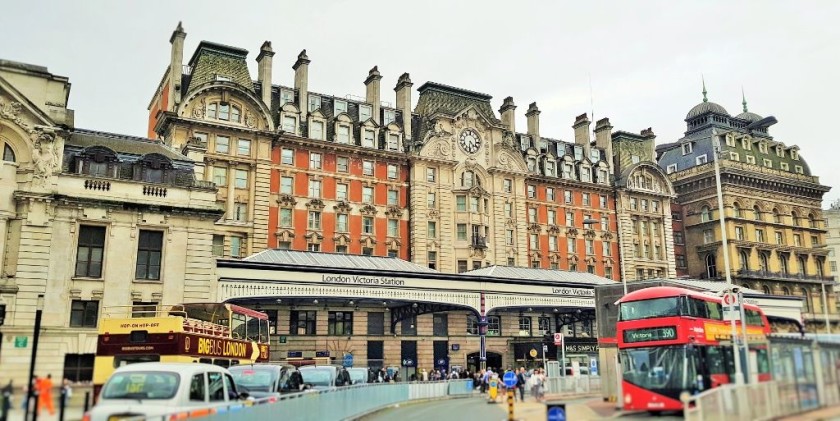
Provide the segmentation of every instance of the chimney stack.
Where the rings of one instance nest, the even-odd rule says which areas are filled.
[[[259,54],[256,59],[258,67],[258,82],[260,83],[262,100],[267,107],[271,107],[272,74],[272,67],[274,54],[270,41],[265,41],[262,45]]]
[[[640,132],[641,136],[647,139],[650,138],[654,138],[656,137],[651,127],[644,129]]]
[[[380,81],[382,78],[377,66],[374,66],[369,72],[368,76],[364,82],[366,86],[366,101],[372,105],[372,111],[373,119],[377,124],[381,124],[380,109],[381,104],[380,97]]]
[[[411,89],[413,85],[408,73],[403,73],[399,78],[396,86],[394,89],[396,93],[396,103],[397,109],[401,111],[403,124],[404,139],[409,140],[412,138],[412,120],[411,97]]]
[[[297,60],[293,66],[295,73],[294,87],[298,92],[298,105],[301,115],[301,121],[304,121],[308,115],[308,66],[310,62],[305,49],[299,53]]]
[[[515,105],[512,97],[509,96],[505,98],[501,107],[499,110],[501,117],[502,122],[514,135],[514,137],[516,133],[515,128],[515,113],[516,105]]]
[[[573,124],[575,143],[581,145],[588,145],[590,142],[589,132],[590,122],[586,113],[584,113],[576,117],[574,124]]]
[[[604,150],[606,159],[610,169],[609,170],[612,175],[615,165],[618,165],[614,161],[613,157],[611,125],[608,118],[604,118],[597,121],[594,131],[595,133],[595,143],[598,148]]]
[[[527,131],[528,135],[532,137],[534,144],[539,144],[540,135],[539,124],[539,116],[540,112],[536,104],[536,102],[532,102],[529,107],[526,113],[527,121]]]
[[[182,75],[184,42],[186,35],[182,26],[182,22],[179,21],[177,26],[170,37],[171,51],[171,56],[169,77],[168,102],[168,111],[174,111],[181,99],[181,81]]]

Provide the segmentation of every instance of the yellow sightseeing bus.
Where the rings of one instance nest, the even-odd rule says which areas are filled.
[[[94,396],[98,398],[99,390],[116,368],[129,364],[143,362],[184,362],[207,363],[227,367],[233,365],[269,361],[269,328],[266,314],[236,305],[224,303],[191,303],[171,306],[151,305],[108,307],[99,323],[97,348],[94,366]]]

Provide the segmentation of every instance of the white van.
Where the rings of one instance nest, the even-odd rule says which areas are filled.
[[[247,398],[246,394],[237,393],[234,381],[227,369],[214,365],[195,363],[137,363],[118,368],[103,386],[97,404],[83,417],[83,421],[108,421],[109,419],[134,417],[138,416],[149,417],[188,411],[202,410],[210,407],[231,404]]]

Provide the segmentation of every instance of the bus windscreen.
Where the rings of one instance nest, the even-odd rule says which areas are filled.
[[[680,316],[679,305],[679,297],[667,297],[653,299],[625,302],[620,304],[620,321],[626,321],[661,317]]]

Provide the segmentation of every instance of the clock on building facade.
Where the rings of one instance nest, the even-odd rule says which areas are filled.
[[[460,133],[459,143],[462,149],[466,152],[470,154],[474,154],[480,149],[481,145],[481,139],[478,134],[474,130],[470,129],[465,129]]]

